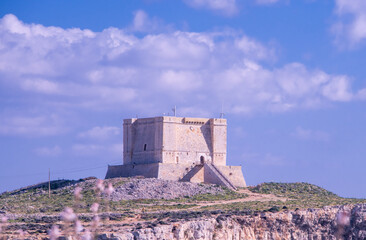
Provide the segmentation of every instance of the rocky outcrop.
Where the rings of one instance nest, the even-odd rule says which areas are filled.
[[[211,194],[213,195],[223,193],[223,189],[219,186],[208,184],[202,184],[187,182],[182,182],[167,180],[151,178],[143,178],[141,179],[133,178],[121,186],[116,187],[115,191],[111,195],[111,200],[114,201],[126,200],[147,199],[173,199],[183,197],[191,197],[195,195],[202,194]]]
[[[132,240],[139,239],[143,240],[166,239],[192,239],[205,240],[216,239],[220,240],[227,239],[233,240],[246,239],[244,240],[259,239],[267,240],[274,239],[366,239],[366,204],[360,205],[336,207],[327,207],[320,209],[314,209],[290,211],[286,211],[274,213],[269,212],[259,213],[253,213],[242,216],[232,215],[220,215],[213,217],[183,222],[179,222],[147,228],[124,229],[123,231],[113,233],[108,238],[105,234],[99,238],[104,239],[113,239]]]
[[[331,240],[335,239],[358,240],[366,239],[366,204],[326,207],[318,209],[272,212],[255,212],[249,211],[226,212],[217,210],[201,212],[170,212],[158,214],[150,222],[141,218],[138,222],[134,221],[127,223],[118,218],[117,213],[101,215],[104,220],[107,216],[110,221],[102,225],[98,232],[103,234],[99,235],[98,240],[166,240],[170,239],[185,240],[209,240],[213,239],[220,240],[255,240],[277,240],[284,239]],[[15,235],[7,235],[9,239],[18,239],[17,231],[34,232],[26,239],[45,239],[47,232],[53,224],[59,224],[60,219],[56,216],[42,217],[30,216],[21,223],[10,223],[3,229],[7,232],[15,232]],[[79,219],[86,223],[91,221],[91,217],[86,215],[80,215]],[[60,228],[64,228],[61,223]]]

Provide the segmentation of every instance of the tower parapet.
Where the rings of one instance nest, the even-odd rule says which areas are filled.
[[[131,176],[142,175],[146,177],[155,177],[176,180],[187,179],[187,173],[196,168],[196,173],[191,172],[188,176],[192,175],[190,181],[213,182],[212,177],[204,177],[209,175],[201,172],[206,168],[211,175],[221,175],[216,177],[227,180],[221,182],[230,182],[230,179],[236,179],[232,186],[245,186],[245,182],[241,171],[241,167],[234,167],[226,166],[227,146],[227,120],[222,118],[218,119],[214,118],[195,118],[168,116],[161,117],[124,119],[123,124],[123,165],[109,167],[106,178],[121,176],[127,177]],[[202,170],[198,171],[200,165]]]

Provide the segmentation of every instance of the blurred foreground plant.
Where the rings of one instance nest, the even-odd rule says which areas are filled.
[[[60,215],[62,222],[61,226],[55,225],[47,232],[51,240],[56,240],[62,236],[67,239],[88,240],[97,239],[99,231],[99,227],[101,226],[101,219],[99,215],[101,199],[105,204],[107,213],[109,210],[109,198],[113,192],[114,188],[110,182],[106,187],[103,180],[98,179],[95,185],[94,190],[96,197],[96,202],[93,203],[90,208],[91,213],[93,213],[93,218],[90,226],[84,226],[78,218],[78,209],[80,205],[83,198],[82,192],[82,188],[76,187],[74,191],[74,203],[73,208],[69,207],[65,207],[63,211]],[[102,196],[106,196],[106,198],[102,198]]]

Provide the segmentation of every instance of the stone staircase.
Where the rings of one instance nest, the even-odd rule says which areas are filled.
[[[203,166],[206,168],[210,169],[210,171],[214,173],[217,180],[223,184],[220,185],[223,185],[233,190],[237,190],[237,189],[233,183],[223,174],[221,172],[214,164],[207,164],[207,163]]]
[[[190,182],[195,175],[203,168],[204,168],[204,182],[221,185],[233,190],[238,190],[232,182],[215,166],[215,165],[206,163],[202,165],[197,165],[191,168],[183,177],[180,181]]]
[[[192,168],[191,169],[191,170],[186,173],[180,181],[187,181],[187,182],[191,181],[191,179],[195,176],[197,172],[201,170],[204,166],[202,165],[197,165]]]

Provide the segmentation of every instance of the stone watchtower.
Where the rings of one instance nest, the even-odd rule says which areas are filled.
[[[119,177],[128,177],[141,175],[147,177],[153,177],[163,179],[197,182],[204,182],[224,185],[230,188],[241,187],[245,187],[246,185],[240,166],[226,166],[227,132],[227,123],[226,119],[220,119],[169,117],[161,117],[134,119],[125,119],[123,125],[123,165],[113,166],[108,166],[108,170],[106,178]]]

